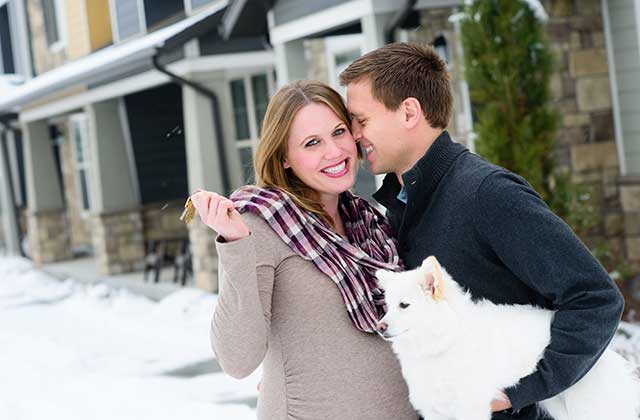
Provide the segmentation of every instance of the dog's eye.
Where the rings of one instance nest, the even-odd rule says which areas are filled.
[[[409,303],[401,302],[399,305],[400,308],[403,309],[404,309],[410,306],[410,304]]]

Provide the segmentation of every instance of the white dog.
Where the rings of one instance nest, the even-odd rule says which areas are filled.
[[[392,346],[399,359],[404,377],[408,385],[412,404],[426,420],[489,420],[491,416],[490,402],[500,396],[500,391],[517,383],[522,378],[534,372],[550,340],[550,326],[555,312],[526,305],[498,305],[486,300],[475,302],[446,272],[434,257],[428,257],[418,269],[401,273],[380,270],[376,273],[381,287],[385,290],[388,311],[377,326],[381,335],[392,342]],[[612,350],[607,349],[592,369],[579,381],[566,391],[553,398],[540,402],[539,406],[558,420],[638,420],[638,410],[640,403],[640,384],[634,374],[632,366]]]

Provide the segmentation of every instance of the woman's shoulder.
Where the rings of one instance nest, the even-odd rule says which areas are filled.
[[[277,260],[281,260],[289,256],[294,253],[285,243],[263,217],[247,211],[247,212],[242,213],[242,217],[249,228],[253,237],[253,241],[257,251],[259,250],[263,252],[268,251],[273,254]]]

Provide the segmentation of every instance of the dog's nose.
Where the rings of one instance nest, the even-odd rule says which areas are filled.
[[[382,332],[383,333],[387,330],[388,326],[386,323],[382,322],[380,322],[377,326],[378,331]]]

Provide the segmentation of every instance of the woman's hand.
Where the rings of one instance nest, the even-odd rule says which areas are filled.
[[[213,192],[202,190],[197,190],[191,197],[192,202],[203,223],[213,229],[227,241],[234,241],[249,236],[250,231],[239,212],[235,209],[232,201],[220,195]]]

